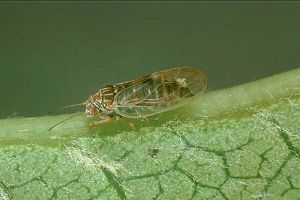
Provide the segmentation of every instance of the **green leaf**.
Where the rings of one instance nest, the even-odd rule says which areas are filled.
[[[232,88],[210,92],[185,107],[143,120],[133,120],[136,130],[132,130],[126,122],[111,121],[98,127],[88,127],[90,120],[81,114],[49,130],[50,126],[72,115],[47,116],[32,118],[16,118],[0,120],[0,199],[298,199],[300,194],[300,68],[292,71]]]

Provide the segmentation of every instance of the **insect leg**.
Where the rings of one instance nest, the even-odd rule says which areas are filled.
[[[111,122],[111,117],[107,115],[106,114],[102,120],[94,121],[93,121],[89,123],[89,127],[97,126],[98,125],[109,122],[110,120]]]
[[[121,117],[123,116],[117,115],[116,117],[116,121],[123,121],[127,123],[134,131],[135,129],[135,128],[134,124],[129,121],[125,118]]]

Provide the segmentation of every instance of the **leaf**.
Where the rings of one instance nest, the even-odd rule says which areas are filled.
[[[300,92],[300,68],[292,71],[232,88],[208,93],[188,106],[143,121],[139,120],[132,121],[137,128],[133,131],[127,123],[113,121],[98,127],[88,128],[89,120],[82,115],[73,118],[48,131],[50,126],[71,115],[49,116],[33,118],[22,118],[4,119],[0,121],[0,199],[7,199],[295,199],[300,197]]]

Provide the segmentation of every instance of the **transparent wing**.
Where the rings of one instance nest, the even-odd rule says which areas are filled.
[[[123,83],[117,84],[119,88],[123,88],[114,96],[114,106],[115,112],[122,116],[129,118],[137,118],[150,116],[179,107],[189,102],[188,100],[200,95],[203,93],[207,85],[207,79],[204,73],[199,69],[192,67],[177,67],[179,68],[174,68],[157,72],[141,78]]]

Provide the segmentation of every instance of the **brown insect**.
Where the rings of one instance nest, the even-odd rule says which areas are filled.
[[[156,72],[130,81],[114,84],[106,84],[100,88],[97,92],[89,97],[84,103],[72,105],[71,106],[83,105],[87,106],[85,112],[87,116],[99,116],[100,120],[92,122],[91,126],[94,125],[109,121],[113,116],[129,118],[143,118],[154,115],[177,108],[189,102],[189,100],[201,95],[204,91],[207,85],[207,78],[203,71],[194,67],[186,66],[184,67],[177,67]]]

